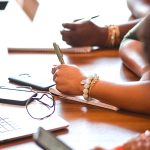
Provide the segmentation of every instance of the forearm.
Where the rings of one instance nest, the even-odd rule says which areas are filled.
[[[150,101],[149,103],[150,97],[150,81],[133,82],[121,83],[113,83],[105,81],[100,80],[94,85],[90,92],[90,96],[94,98],[98,99],[106,103],[111,104],[118,107],[119,108],[131,111],[138,112],[146,113],[150,114]]]
[[[99,26],[90,21],[87,21],[82,23],[76,24],[78,23],[67,23],[63,24],[63,27],[68,30],[63,30],[61,31],[62,39],[68,44],[74,47],[83,46],[98,46],[101,48],[114,48],[118,46],[119,46],[120,42],[126,33],[134,26],[139,22],[139,20],[135,20],[133,21],[128,21],[127,23],[121,24],[109,25],[103,26],[99,25]]]
[[[124,64],[133,72],[137,75],[137,76],[142,77],[142,76],[145,72],[145,68],[150,65],[148,63],[146,60],[143,50],[143,44],[140,42],[135,40],[129,39],[126,40],[124,40],[121,44],[119,51],[121,59],[122,59]]]
[[[148,18],[143,18],[140,22],[133,27],[124,37],[124,38],[121,43],[120,46],[119,50],[121,58],[122,58],[123,62],[129,69],[135,73],[140,77],[142,77],[145,72],[149,66],[149,64],[145,54],[144,49],[143,42],[139,41],[141,40],[138,31],[142,28],[143,22]]]

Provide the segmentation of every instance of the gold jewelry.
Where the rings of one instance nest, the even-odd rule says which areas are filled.
[[[107,40],[105,46],[106,47],[112,48],[119,45],[120,41],[120,30],[118,26],[116,25],[109,25],[108,28],[108,35]]]

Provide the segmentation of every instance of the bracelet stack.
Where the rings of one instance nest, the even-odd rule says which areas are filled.
[[[90,91],[94,84],[99,80],[99,76],[96,74],[94,75],[92,75],[88,77],[84,80],[81,81],[81,86],[82,84],[84,88],[83,91],[83,98],[86,100],[90,100]]]
[[[119,45],[120,41],[120,31],[118,26],[116,25],[109,25],[108,28],[108,35],[107,40],[105,44],[105,47],[113,48]]]

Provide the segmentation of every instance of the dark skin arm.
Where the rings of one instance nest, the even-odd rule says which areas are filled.
[[[149,64],[147,60],[145,59],[145,55],[143,51],[143,44],[141,42],[134,40],[129,39],[129,40],[124,41],[121,45],[120,48],[119,53],[120,51],[120,55],[125,65],[137,75],[140,77],[142,77],[144,75],[145,71],[148,71],[145,69],[148,69]]]
[[[131,29],[125,37],[120,46],[120,51],[119,49],[120,55],[121,57],[124,62],[125,65],[136,74],[140,77],[143,77],[146,71],[147,72],[150,68],[150,33],[149,29],[150,23],[150,14],[147,15],[147,16],[143,18],[143,20]]]
[[[90,97],[103,101],[104,103],[108,103],[118,107],[118,108],[130,111],[150,114],[150,105],[149,101],[150,97],[150,77],[149,79],[150,74],[144,77],[144,73],[141,78],[145,78],[144,80],[128,82],[123,82],[119,83],[111,82],[105,80],[99,79],[101,80],[97,81],[90,91]],[[81,80],[85,79],[86,75],[82,73],[78,67],[77,66],[65,65],[58,65],[60,66],[56,66],[52,73],[54,74],[54,80],[56,83],[56,89],[65,94],[72,95],[82,95],[83,93],[83,86],[80,84]]]
[[[87,22],[75,23],[64,23],[63,25],[64,29],[61,33],[63,41],[64,41],[68,44],[74,47],[81,46],[98,46],[102,48],[107,48],[107,45],[105,44],[107,40],[108,32],[108,30],[106,26],[104,27],[98,26],[92,22],[90,21],[85,21]],[[122,39],[127,32],[138,22],[139,22],[138,18],[137,20],[131,21],[125,24],[123,24],[119,25],[120,33],[120,40],[122,40]]]

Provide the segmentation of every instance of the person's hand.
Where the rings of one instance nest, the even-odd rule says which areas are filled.
[[[145,133],[143,133],[136,137],[128,141],[124,144],[116,147],[110,150],[150,150],[150,131],[148,130],[146,130]],[[105,149],[100,147],[96,147],[91,150],[107,150]]]
[[[107,36],[107,28],[105,27],[99,27],[92,22],[90,21],[84,21],[86,22],[78,23],[64,23],[63,25],[64,29],[65,30],[61,31],[62,39],[68,44],[75,47],[82,46],[97,46],[104,47],[106,42]]]
[[[52,68],[53,80],[55,81],[56,85],[56,89],[61,92],[65,94],[74,95],[82,95],[83,87],[80,82],[81,82],[81,80],[85,79],[85,77],[82,72],[81,72],[77,66],[69,65],[63,65],[65,64],[61,65],[56,66],[56,65]]]
[[[123,145],[123,150],[150,150],[150,131],[144,131],[146,132],[142,134],[137,137],[136,137],[133,139],[129,141]]]

